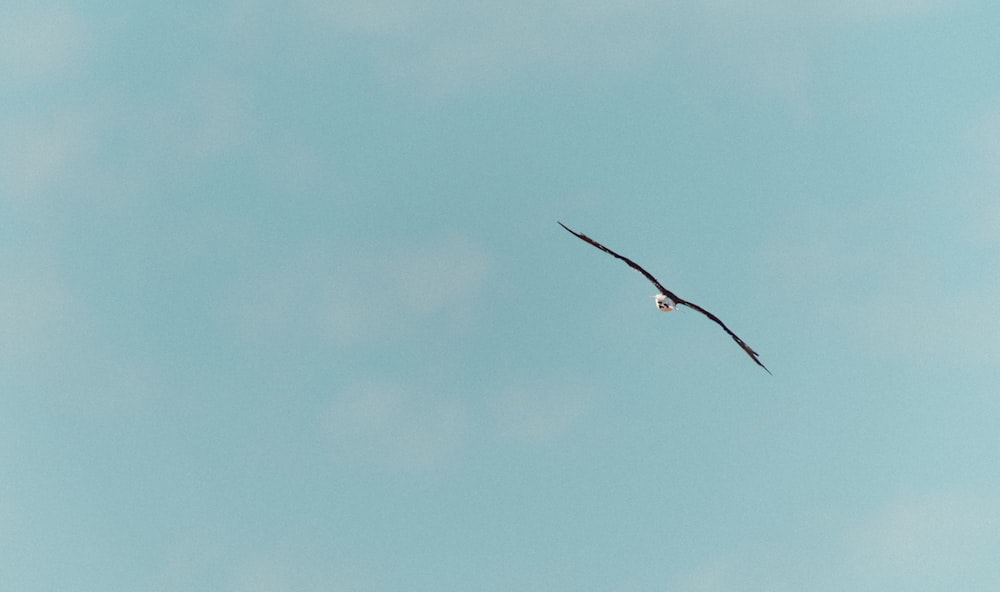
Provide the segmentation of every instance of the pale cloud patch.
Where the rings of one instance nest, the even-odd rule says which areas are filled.
[[[779,98],[799,116],[809,116],[810,88],[816,42],[844,27],[929,16],[951,4],[953,0],[886,0],[871,2],[855,0],[809,5],[789,0],[769,0],[753,3],[730,0],[667,3],[643,0],[612,3],[602,1],[531,3],[468,4],[448,0],[363,4],[331,0],[303,0],[304,16],[322,23],[336,33],[356,36],[373,42],[366,46],[389,79],[414,84],[431,96],[444,96],[492,86],[525,73],[574,72],[583,74],[628,71],[653,63],[673,63],[682,71],[698,74],[683,81],[696,87],[681,92],[718,94],[721,79],[732,90],[767,99]]]
[[[324,334],[336,344],[341,346],[382,341],[403,328],[397,325],[396,331],[392,331],[392,322],[388,317],[396,317],[399,313],[390,309],[396,306],[391,290],[381,285],[375,286],[360,282],[358,277],[349,278],[342,276],[337,280],[331,279],[330,286],[323,290],[321,309],[318,313],[318,320]]]
[[[355,261],[340,259],[323,245],[311,245],[301,249],[293,250],[291,258],[280,258],[258,269],[251,269],[249,275],[238,283],[222,314],[234,320],[243,340],[249,338],[257,341],[270,342],[277,336],[292,334],[315,335],[319,333],[327,335],[337,343],[344,345],[364,340],[373,320],[366,315],[369,307],[365,306],[365,292],[358,287],[365,284],[366,269]]]
[[[793,0],[767,0],[751,3],[740,0],[708,0],[688,8],[692,15],[692,30],[703,29],[700,34],[691,35],[688,47],[699,57],[698,64],[716,82],[707,92],[716,91],[718,79],[727,79],[738,89],[752,96],[781,100],[798,120],[807,120],[812,115],[814,62],[817,44],[846,28],[900,20],[930,17],[938,11],[952,4],[955,0],[877,0],[871,3],[860,0],[842,0],[838,2],[804,3]]]
[[[879,357],[925,362],[991,366],[1000,356],[1000,335],[987,320],[995,317],[996,301],[1000,291],[1000,232],[1000,200],[995,199],[1000,187],[1000,108],[994,108],[977,117],[970,129],[958,131],[957,144],[947,146],[949,152],[963,154],[962,181],[943,180],[928,199],[908,196],[908,208],[877,212],[875,218],[893,221],[885,227],[904,229],[881,237],[878,252],[880,261],[871,274],[874,279],[861,298],[851,325]]]
[[[322,20],[336,30],[358,33],[373,34],[382,34],[403,31],[415,26],[426,18],[426,13],[430,12],[433,2],[418,2],[386,0],[374,0],[367,2],[356,2],[349,0],[303,0],[302,7],[306,14]]]
[[[237,592],[341,592],[378,589],[373,583],[377,578],[372,567],[330,565],[328,561],[304,560],[313,556],[312,552],[293,549],[291,545],[283,544],[275,548],[258,551],[241,561],[228,577],[229,585],[225,588]]]
[[[55,261],[44,257],[28,257],[16,261],[10,257],[0,261],[0,273],[6,280],[0,284],[0,367],[25,390],[42,392],[48,401],[74,412],[86,415],[104,416],[136,408],[151,398],[152,373],[142,362],[113,350],[104,339],[101,325],[86,302],[64,278]]]
[[[46,82],[58,77],[70,74],[81,65],[89,51],[92,41],[92,35],[86,22],[67,6],[57,4],[43,5],[31,3],[9,3],[6,8],[0,8],[0,77],[8,84],[34,85]]]
[[[469,427],[468,413],[460,403],[443,397],[418,393],[403,388],[396,384],[383,382],[363,382],[355,385],[336,395],[329,404],[324,417],[324,428],[334,458],[404,471],[426,471],[436,468],[453,456],[464,439]]]
[[[289,133],[269,138],[267,144],[256,147],[257,157],[255,168],[269,191],[285,200],[289,207],[302,206],[316,200],[327,202],[332,201],[345,211],[353,203],[360,192],[347,181],[337,170],[342,166],[320,146],[311,143],[306,139]]]
[[[781,99],[799,115],[808,115],[809,103],[808,89],[812,73],[812,53],[817,24],[808,19],[808,10],[777,0],[751,4],[735,0],[710,0],[693,9],[691,29],[696,32],[686,42],[686,47],[697,59],[694,63],[703,76],[693,78],[708,86],[699,90],[704,93],[717,93],[722,79],[726,87],[734,87],[752,96]]]
[[[786,207],[773,225],[778,230],[770,235],[769,242],[762,246],[757,256],[763,263],[761,267],[769,277],[768,283],[779,286],[781,295],[793,302],[809,301],[813,317],[821,326],[843,317],[843,303],[865,285],[864,278],[875,263],[877,256],[873,251],[857,245],[850,249],[843,248],[851,237],[859,233],[869,234],[865,227],[869,212],[834,204],[821,200],[799,200]]]
[[[943,231],[947,226],[936,213],[945,212],[957,222],[967,222],[975,228],[977,217],[968,200],[931,192],[931,196],[908,195],[905,207],[894,196],[855,203],[839,203],[816,200],[798,202],[787,209],[775,227],[780,229],[758,253],[772,284],[780,286],[781,297],[791,302],[810,302],[811,318],[800,321],[848,336],[877,359],[921,363],[934,362],[960,366],[989,364],[1000,355],[1000,335],[982,320],[991,317],[1000,288],[1000,275],[995,258],[970,245],[969,236]]]
[[[292,576],[296,573],[287,562],[275,557],[262,556],[246,562],[240,566],[234,578],[234,589],[240,592],[277,592],[297,590],[302,589],[297,586],[293,588]]]
[[[704,0],[696,4],[718,23],[724,22],[731,26],[740,21],[749,22],[752,26],[774,28],[802,28],[808,26],[834,26],[849,23],[872,23],[882,21],[924,17],[957,4],[959,0],[837,0],[821,3],[804,3],[793,0],[763,0],[759,2],[749,3],[742,0]]]
[[[217,573],[226,560],[226,551],[222,544],[210,541],[204,533],[200,533],[196,536],[178,539],[168,543],[161,559],[161,564],[153,579],[153,590],[182,590],[193,589],[210,583],[218,579]]]
[[[187,170],[200,170],[207,162],[231,156],[234,152],[248,143],[253,136],[257,96],[256,87],[220,68],[207,66],[184,72],[171,87],[172,91],[147,102],[137,101],[134,97],[122,96],[118,112],[113,115],[116,131],[143,148],[134,157],[141,159],[141,168],[148,169],[146,173],[161,170],[166,162],[178,163]]]
[[[14,542],[16,530],[20,527],[20,517],[13,503],[5,497],[0,497],[0,545],[6,545]],[[0,460],[7,462],[8,458],[11,454],[7,449],[0,450]]]
[[[20,122],[7,130],[0,142],[0,188],[5,195],[4,199],[27,203],[50,194],[70,178],[84,171],[86,162],[96,150],[102,130],[100,119],[93,111],[86,109],[66,109],[40,117]]]
[[[537,68],[618,70],[639,63],[656,47],[656,36],[667,21],[650,12],[655,3],[639,1],[609,5],[599,2],[512,3],[471,5],[455,1],[376,3],[359,8],[354,4],[337,0],[312,0],[304,3],[304,12],[308,17],[319,16],[330,30],[344,34],[363,35],[377,42],[373,47],[374,56],[385,72],[395,79],[415,82],[430,95],[445,95],[505,80],[520,72]]]
[[[352,246],[347,253],[326,243],[306,245],[294,251],[292,259],[285,259],[265,270],[255,272],[229,300],[228,312],[248,335],[267,338],[275,333],[302,331],[316,334],[338,346],[395,343],[426,328],[424,321],[433,320],[435,331],[463,329],[473,322],[478,308],[476,300],[488,279],[490,264],[486,253],[474,242],[463,236],[450,236],[413,246],[400,244],[387,247]]]
[[[473,87],[488,87],[526,72],[538,70],[589,71],[611,72],[630,69],[648,60],[658,48],[654,33],[657,26],[669,24],[653,15],[652,23],[637,19],[632,7],[624,5],[615,11],[597,11],[601,18],[596,18],[591,5],[571,3],[554,4],[528,4],[520,6],[506,4],[480,5],[477,10],[464,9],[444,11],[437,17],[453,24],[443,29],[429,23],[413,31],[406,41],[416,50],[405,55],[382,56],[382,64],[395,79],[416,79],[430,95],[447,95]],[[424,36],[430,30],[441,34],[428,37]]]
[[[738,579],[734,573],[734,568],[730,561],[725,559],[716,559],[699,566],[675,578],[666,589],[672,592],[737,592],[746,589],[736,583]]]
[[[976,242],[993,247],[1000,247],[1000,234],[997,230],[1000,226],[1000,199],[996,198],[1000,190],[1000,105],[997,105],[977,118],[966,134],[966,141],[971,146],[977,160],[976,164],[982,175],[979,185],[970,189],[970,216],[973,221],[973,237]]]
[[[0,139],[0,199],[21,206],[48,199],[73,200],[87,199],[99,207],[115,205],[156,184],[168,172],[166,162],[186,172],[201,170],[208,160],[226,157],[246,145],[253,136],[255,105],[255,88],[238,80],[219,78],[211,73],[196,73],[175,85],[176,93],[146,103],[133,96],[102,92],[83,103],[63,102],[58,106],[43,108],[12,121]],[[131,147],[121,163],[115,154],[122,147]]]
[[[74,333],[84,312],[83,304],[62,277],[54,261],[43,257],[37,258],[29,257],[19,258],[7,257],[0,261],[0,267],[4,280],[0,285],[0,359],[18,366],[41,363],[60,347],[66,335]]]
[[[498,433],[504,438],[523,443],[536,444],[548,442],[560,438],[570,431],[588,411],[592,404],[594,394],[587,389],[570,386],[555,387],[548,385],[529,384],[509,387],[494,397],[490,405],[492,414]]]
[[[1000,279],[992,276],[986,284],[962,287],[948,285],[947,276],[920,262],[910,262],[904,269],[881,278],[877,289],[854,316],[858,334],[865,337],[879,357],[904,359],[916,362],[941,362],[990,365],[1000,358],[1000,336],[993,325],[983,320],[994,317],[997,296],[1000,292]]]
[[[62,391],[57,400],[65,407],[82,415],[96,417],[107,417],[140,409],[150,403],[154,395],[155,372],[146,364],[123,355],[111,353],[108,348],[93,344],[80,344],[80,350],[91,348],[95,351],[81,352],[74,357],[74,363],[80,367],[67,370]]]
[[[378,257],[362,256],[339,267],[324,290],[323,323],[330,337],[339,344],[387,339],[411,329],[423,318],[438,316],[452,326],[466,324],[476,309],[475,300],[488,274],[488,259],[478,246],[463,236],[455,236],[431,243],[409,247],[400,246]]]
[[[939,11],[958,4],[958,0],[839,0],[834,2],[817,3],[810,5],[810,9],[815,11],[819,17],[833,21],[842,20],[866,23],[900,19],[924,17],[932,15]]]
[[[214,74],[197,79],[189,92],[180,101],[181,110],[174,115],[184,134],[179,140],[186,152],[200,158],[222,155],[244,144],[250,136],[255,102],[255,93],[251,86],[239,81],[218,79]]]
[[[452,237],[435,244],[418,246],[411,251],[399,254],[389,266],[391,270],[390,285],[402,288],[406,295],[402,302],[414,313],[420,315],[432,314],[441,310],[455,306],[469,300],[485,278],[487,269],[486,257],[466,237]]]
[[[972,589],[992,589],[1000,583],[1000,565],[995,561],[1000,555],[1000,497],[977,494],[959,489],[912,496],[902,496],[886,505],[865,524],[856,529],[851,538],[855,553],[847,569],[859,582],[876,586],[904,586],[912,590]]]
[[[228,305],[226,314],[236,319],[245,337],[268,340],[276,333],[283,333],[296,330],[295,316],[298,305],[298,278],[289,274],[273,273],[264,281],[257,280],[245,282],[238,293]]]
[[[985,170],[1000,180],[1000,104],[977,118],[968,134],[969,142],[980,155]]]
[[[895,497],[873,511],[841,526],[809,527],[809,540],[796,547],[770,545],[722,554],[696,565],[672,578],[665,589],[675,592],[761,592],[812,590],[819,591],[883,591],[994,590],[1000,583],[1000,565],[995,560],[1000,554],[1000,497],[957,488]]]

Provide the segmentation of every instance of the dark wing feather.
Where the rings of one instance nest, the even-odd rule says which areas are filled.
[[[584,234],[575,231],[557,221],[559,225],[572,234],[595,247],[627,263],[629,266],[643,274],[650,282],[652,282],[661,293],[669,297],[675,301],[680,301],[677,296],[665,288],[648,272],[632,260],[617,253],[597,242]]]
[[[755,363],[771,374],[767,368],[758,358],[758,354],[733,332],[716,316],[698,305],[680,298],[665,288],[648,272],[632,260],[615,252],[587,236],[571,229],[557,221],[559,225],[572,234],[595,247],[625,262],[631,267],[644,275],[649,281],[653,283],[660,292],[673,300],[678,304],[682,304],[698,311],[722,327],[725,331],[751,358]]]
[[[753,360],[757,364],[770,374],[772,374],[763,363],[758,358],[758,354],[751,348],[722,322],[718,317],[696,304],[680,299],[675,299],[678,303],[689,307],[700,312],[723,328],[732,338]]]

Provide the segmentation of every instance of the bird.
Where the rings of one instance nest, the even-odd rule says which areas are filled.
[[[561,222],[557,221],[560,226],[578,238],[624,262],[647,278],[660,292],[653,297],[658,309],[665,312],[675,310],[678,305],[684,305],[701,313],[719,325],[747,354],[753,361],[770,375],[773,373],[761,362],[757,353],[730,329],[714,314],[694,303],[683,299],[664,287],[654,276],[632,260],[610,249],[584,234],[574,231]]]

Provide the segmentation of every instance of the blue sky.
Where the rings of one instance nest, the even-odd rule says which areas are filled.
[[[1000,8],[989,2],[943,0],[498,3],[302,0],[280,5],[242,1],[115,5],[102,2],[13,3],[0,8],[0,378],[0,579],[5,589],[101,591],[661,590],[682,592],[994,590],[1000,588],[1000,325],[995,306],[1000,293]],[[562,231],[556,219],[637,260],[672,290],[714,312],[760,353],[773,378],[754,365],[718,327],[692,310],[660,314],[649,298],[655,291],[638,273]]]

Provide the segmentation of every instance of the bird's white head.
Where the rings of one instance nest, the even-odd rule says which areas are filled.
[[[676,306],[676,302],[670,298],[666,295],[661,293],[654,296],[655,301],[656,305],[661,311],[668,312],[674,310]]]

